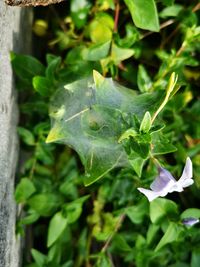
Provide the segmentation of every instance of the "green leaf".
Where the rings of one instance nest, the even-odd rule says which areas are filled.
[[[139,157],[140,157],[144,160],[148,158],[150,149],[150,139],[149,142],[144,139],[143,141],[142,138],[143,140],[142,136],[138,136],[138,138],[136,137],[137,138],[132,138],[130,141],[131,149],[139,155]]]
[[[170,141],[162,134],[159,132],[153,132],[152,135],[152,142],[153,146],[152,153],[154,155],[158,155],[170,153],[174,152],[178,149],[173,145],[172,145]]]
[[[104,43],[98,44],[100,43],[90,46],[89,48],[85,48],[82,53],[83,57],[84,60],[93,61],[97,61],[102,59],[108,56],[110,48],[111,42],[109,41]]]
[[[47,96],[50,97],[50,94],[49,96],[51,89],[51,84],[47,78],[40,76],[35,76],[32,81],[34,89],[41,95],[43,96]]]
[[[71,3],[70,8],[71,12],[71,16],[73,21],[75,25],[78,29],[82,28],[86,23],[88,14],[90,7],[90,3],[86,0],[72,0]]]
[[[142,173],[142,170],[146,160],[140,157],[137,153],[131,152],[131,154],[129,156],[129,161],[132,167],[138,176],[141,177]]]
[[[73,267],[74,265],[74,264],[72,260],[67,261],[66,263],[62,264],[62,266],[60,267]]]
[[[37,264],[38,267],[44,267],[44,265],[46,261],[47,258],[46,255],[43,254],[35,249],[31,249],[31,253],[34,259]]]
[[[133,46],[133,44],[134,44],[138,41],[140,37],[138,29],[131,23],[126,23],[125,26],[126,34],[124,38],[120,38],[117,42],[118,43],[120,47],[129,48]]]
[[[170,6],[174,4],[174,0],[161,0],[162,3],[166,6]]]
[[[186,263],[181,261],[177,261],[177,262],[171,265],[168,266],[170,267],[192,267],[190,265]]]
[[[80,203],[72,202],[73,203],[69,203],[65,209],[67,213],[67,217],[69,222],[69,224],[71,224],[78,220],[78,219],[80,216],[82,212],[82,205]]]
[[[58,240],[60,241],[56,242],[49,248],[48,253],[48,262],[53,262],[55,264],[59,264],[61,260],[62,254],[62,241]]]
[[[83,204],[89,197],[90,196],[86,196],[79,198],[72,202],[67,204],[64,208],[64,210],[65,210],[69,225],[70,224],[71,224],[78,220],[78,219],[80,216],[82,212],[82,208]]]
[[[129,128],[131,129],[126,130],[120,137],[118,141],[119,143],[125,139],[129,139],[129,137],[134,137],[138,135],[137,131],[133,128]]]
[[[125,212],[129,219],[135,224],[141,224],[143,221],[146,214],[147,216],[148,212],[148,204],[146,200],[141,201],[138,205],[127,207],[125,210]]]
[[[191,265],[189,266],[194,267],[199,267],[200,257],[200,250],[198,249],[194,249],[192,252]]]
[[[97,75],[94,75],[94,81],[90,78],[77,81],[73,83],[66,85],[64,89],[58,90],[51,101],[50,114],[52,121],[52,128],[47,138],[46,142],[60,142],[68,145],[77,151],[85,168],[86,174],[83,182],[87,185],[93,183],[114,168],[120,166],[128,166],[129,164],[127,156],[123,147],[118,141],[127,128],[127,123],[123,118],[123,114],[131,114],[141,116],[145,110],[156,109],[158,94],[150,94],[136,95],[133,91],[119,85],[108,78],[103,78],[97,79]],[[140,149],[144,150],[143,145],[141,140]]]
[[[174,4],[176,5],[169,6],[163,9],[159,14],[160,17],[163,18],[172,17],[176,17],[183,8],[181,5],[178,4]]]
[[[153,223],[158,224],[163,220],[167,220],[171,218],[176,218],[178,215],[178,207],[176,203],[170,200],[161,198],[158,198],[156,199],[150,203],[150,218],[152,222]]]
[[[143,65],[139,65],[137,77],[137,84],[139,88],[142,93],[147,92],[149,91],[152,86],[152,81],[145,68]]]
[[[120,253],[124,252],[125,253],[132,251],[132,249],[127,242],[122,234],[115,234],[115,235],[112,241],[112,249],[115,251],[120,251]]]
[[[127,59],[133,56],[134,52],[134,50],[133,49],[123,48],[120,47],[115,44],[112,45],[111,54],[111,58],[117,66],[121,61],[122,61]]]
[[[157,11],[156,6],[154,0],[142,0],[144,1],[138,0],[124,0],[131,14],[133,20],[135,24],[138,28],[144,29],[157,32],[159,31],[159,23]]]
[[[68,180],[65,181],[65,182],[60,185],[59,190],[62,194],[66,195],[70,200],[73,199],[71,200],[78,198],[78,191],[76,185],[72,182],[71,182]]]
[[[141,250],[141,248],[143,253],[144,251],[144,249],[146,241],[144,237],[140,234],[137,234],[137,236],[135,244],[135,247],[138,251],[138,249]],[[143,265],[144,264],[140,265],[143,266]]]
[[[35,195],[28,200],[28,203],[32,209],[42,216],[48,216],[53,213],[60,204],[60,197],[54,194],[50,193],[42,193],[44,194],[39,194]]]
[[[103,12],[99,13],[98,13],[95,18],[91,23],[89,26],[89,34],[91,39],[93,43],[102,43],[113,40],[112,39],[113,29],[114,25],[114,21],[112,17],[106,13]]]
[[[102,254],[98,255],[98,260],[96,265],[94,266],[97,267],[112,267],[113,264],[111,262],[108,256],[104,254]]]
[[[150,130],[150,133],[158,132],[162,130],[165,126],[164,124],[157,124],[159,125],[152,126]]]
[[[27,267],[39,267],[36,263],[32,263],[26,266]]]
[[[101,43],[109,41],[111,41],[112,37],[112,31],[107,26],[103,25],[99,22],[98,21],[94,21],[90,26],[90,37],[94,44],[95,43]]]
[[[48,65],[49,66],[53,60],[56,60],[54,59],[59,58],[55,55],[51,54],[47,54],[46,57],[46,61]]]
[[[180,218],[181,216],[181,219],[190,218],[190,217],[194,218],[198,218],[196,219],[200,218],[200,209],[194,208],[188,208],[190,209],[186,209],[183,213],[182,211]]]
[[[61,235],[65,229],[68,223],[68,219],[64,217],[63,216],[61,212],[57,212],[52,218],[50,222],[48,230],[47,247],[50,247]]]
[[[105,81],[105,79],[98,71],[94,70],[93,71],[93,77],[94,83],[96,87],[96,88],[100,88],[102,84],[103,85]]]
[[[51,60],[46,69],[45,73],[46,77],[49,81],[49,82],[54,83],[57,81],[58,77],[57,78],[58,74],[58,71],[60,67],[61,61],[61,57],[56,57],[52,60]]]
[[[19,55],[12,52],[11,56],[11,60],[12,66],[16,74],[20,79],[24,81],[28,84],[31,84],[32,80],[33,77],[37,75],[43,75],[45,70],[44,66],[35,58],[27,55]]]
[[[162,248],[164,246],[175,241],[177,241],[180,234],[182,230],[182,227],[181,227],[175,223],[173,222],[171,222],[168,227],[164,235],[161,239],[157,245],[155,249],[155,253],[156,252]]]
[[[36,158],[40,160],[43,164],[48,165],[54,164],[52,163],[54,162],[53,155],[50,150],[51,150],[51,146],[50,148],[46,143],[41,142],[39,143],[38,143],[36,148],[35,153]]]
[[[18,203],[25,202],[36,190],[36,189],[33,183],[30,179],[26,178],[22,178],[16,188],[15,195],[15,199]]]
[[[18,127],[17,130],[20,136],[24,143],[30,146],[35,145],[35,138],[32,132],[27,129],[26,129],[22,127]]]
[[[34,128],[34,132],[37,136],[38,135],[42,136],[47,134],[49,130],[50,126],[50,123],[48,122],[41,122],[37,124]]]
[[[147,236],[146,241],[147,239],[147,245],[150,246],[154,239],[155,239],[158,232],[160,228],[160,226],[154,224],[150,224],[147,232]]]
[[[147,111],[144,115],[144,116],[141,123],[140,127],[139,131],[140,129],[140,132],[148,133],[151,127],[151,116],[149,112]]]
[[[20,219],[20,223],[26,225],[31,224],[35,222],[39,219],[40,215],[35,212],[30,213],[32,214],[27,215],[27,216]]]

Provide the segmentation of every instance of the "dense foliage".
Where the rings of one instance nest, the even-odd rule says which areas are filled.
[[[187,219],[200,219],[199,195],[200,185],[200,104],[198,86],[200,79],[199,65],[200,47],[200,30],[199,24],[200,5],[198,1],[168,0],[95,0],[69,0],[61,4],[47,8],[36,8],[33,28],[35,41],[35,53],[39,59],[26,55],[11,54],[12,65],[16,74],[21,116],[18,130],[21,140],[21,150],[19,174],[19,182],[16,188],[15,198],[19,206],[19,215],[17,225],[17,234],[25,235],[24,258],[23,267],[92,267],[134,267],[168,266],[173,267],[198,267],[200,260],[200,235],[199,224],[186,226]],[[175,192],[149,202],[147,198],[136,189],[139,187],[148,188],[158,174],[158,166],[168,169],[178,180],[182,172],[187,156],[192,159],[194,184],[179,193]]]

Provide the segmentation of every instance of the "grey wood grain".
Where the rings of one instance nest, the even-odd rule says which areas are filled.
[[[31,41],[32,9],[28,9],[6,6],[4,1],[0,1],[0,267],[19,267],[21,259],[20,250],[20,246],[21,242],[19,236],[16,236],[15,229],[17,208],[14,199],[14,194],[16,171],[19,149],[17,133],[18,113],[17,100],[17,96],[14,84],[13,74],[10,62],[10,52],[13,51],[20,53],[26,53],[30,52]],[[25,51],[25,46],[30,48]]]

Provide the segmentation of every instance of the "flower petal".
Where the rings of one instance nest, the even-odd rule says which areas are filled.
[[[193,174],[192,171],[192,163],[189,157],[187,157],[186,163],[182,174],[179,180],[178,179],[178,184],[182,186],[183,188],[186,187],[190,186],[194,181],[192,179]]]
[[[185,181],[181,182],[182,187],[184,188],[189,186],[193,184],[194,182],[194,180],[192,179],[186,179],[188,180],[183,180]]]
[[[161,167],[159,169],[159,174],[158,176],[150,186],[150,187],[153,191],[158,192],[164,189],[169,186],[169,187],[173,186],[176,181],[169,171],[168,171],[165,169]]]
[[[182,185],[177,182],[173,185],[173,186],[169,188],[168,192],[170,193],[175,192],[182,192],[183,190],[183,189]]]
[[[195,225],[195,224],[199,223],[199,219],[194,218],[190,217],[191,218],[186,218],[182,220],[182,222],[184,225],[191,226]]]
[[[147,197],[150,202],[154,200],[155,199],[160,196],[159,192],[154,192],[154,191],[142,188],[136,188]]]
[[[192,179],[192,163],[189,157],[188,156],[181,178],[177,181],[176,181],[169,171],[161,167],[159,169],[159,174],[150,186],[151,190],[142,188],[137,189],[147,197],[149,201],[151,201],[160,196],[160,197],[164,197],[165,196],[169,193],[176,192],[182,192],[184,188],[190,186],[194,182]]]

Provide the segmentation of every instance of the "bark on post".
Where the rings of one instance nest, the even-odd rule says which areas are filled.
[[[10,51],[21,52],[25,53],[29,50],[30,52],[31,28],[31,8],[26,9],[9,7],[2,1],[0,1],[0,267],[16,267],[20,266],[20,241],[15,234],[16,212],[16,205],[13,197],[15,180],[15,176],[18,157],[18,140],[16,130],[18,119],[18,111],[16,101],[16,94],[14,86],[12,69],[10,63]]]
[[[5,1],[8,5],[15,6],[46,6],[51,4],[55,4],[66,0],[5,0]]]

